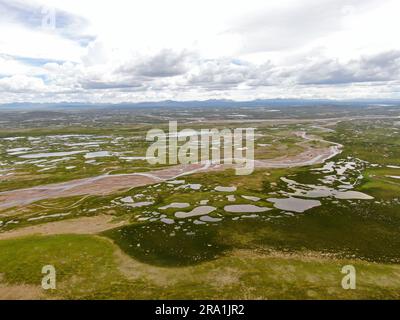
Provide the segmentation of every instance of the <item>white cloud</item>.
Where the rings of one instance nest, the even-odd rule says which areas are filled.
[[[181,75],[188,71],[188,63],[189,54],[186,52],[175,52],[169,49],[164,49],[154,55],[151,55],[146,57],[142,57],[125,62],[118,68],[118,72],[126,74],[133,74],[139,76],[154,78],[161,77],[171,77]]]
[[[31,77],[23,75],[13,75],[15,76],[7,77],[0,79],[0,91],[13,92],[11,93],[37,92],[41,92],[47,89],[42,79],[35,77]]]
[[[396,80],[400,80],[400,51],[391,51],[371,56],[364,56],[357,60],[352,60],[347,63],[341,63],[336,60],[327,59],[308,65],[297,71],[298,82],[302,84],[333,84],[367,82],[380,82]]]
[[[397,16],[400,6],[398,1],[358,0],[284,0],[280,1],[250,0],[245,2],[237,0],[202,1],[158,0],[131,2],[120,0],[95,2],[87,0],[78,1],[53,0],[8,2],[0,0],[0,7],[5,17],[0,23],[0,102],[23,101],[106,101],[113,102],[145,100],[226,98],[241,99],[280,97],[333,97],[337,98],[358,97],[399,97],[400,43],[396,34],[400,27],[400,21]],[[55,8],[56,28],[51,30],[42,28],[43,8]]]

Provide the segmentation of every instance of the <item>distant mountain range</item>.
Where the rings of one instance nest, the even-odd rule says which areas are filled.
[[[196,100],[190,101],[179,101],[169,100],[152,102],[120,103],[113,104],[109,103],[95,103],[73,102],[47,103],[16,103],[0,104],[0,109],[26,109],[30,110],[35,109],[66,109],[75,108],[79,109],[86,108],[114,108],[118,109],[125,108],[167,107],[177,108],[182,107],[186,108],[189,107],[272,107],[277,106],[281,107],[316,106],[349,106],[353,105],[360,106],[382,105],[387,106],[400,106],[400,99],[365,99],[343,100],[315,99],[260,99],[248,101],[239,101],[220,99],[212,99],[201,101]]]

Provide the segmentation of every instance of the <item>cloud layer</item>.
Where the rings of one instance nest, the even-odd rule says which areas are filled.
[[[252,0],[244,4],[239,1],[197,2],[174,0],[170,1],[152,0],[139,5],[117,0],[110,4],[81,1],[77,4],[70,1],[10,1],[0,0],[0,10],[5,18],[0,23],[0,103],[28,101],[37,102],[76,101],[97,102],[118,102],[171,99],[199,99],[218,98],[245,99],[286,97],[311,98],[400,98],[400,44],[396,32],[400,27],[396,12],[400,7],[399,1],[311,0],[281,2]]]

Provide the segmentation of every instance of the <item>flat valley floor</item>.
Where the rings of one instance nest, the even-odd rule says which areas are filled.
[[[400,299],[400,109],[393,106],[372,106],[276,107],[249,108],[189,108],[107,109],[40,111],[0,111],[0,299]],[[255,128],[255,171],[247,176],[238,176],[230,165],[150,165],[145,156],[150,143],[145,138],[148,130],[155,128],[167,129],[169,120],[178,120],[179,129]],[[57,289],[42,290],[42,268],[52,264],[56,269]],[[356,267],[356,290],[343,290],[341,269],[347,265]]]

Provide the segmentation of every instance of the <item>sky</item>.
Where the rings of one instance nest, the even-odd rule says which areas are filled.
[[[400,98],[400,18],[400,1],[396,0],[204,0],[89,1],[53,0],[34,1],[0,0],[0,103],[23,102],[73,102],[110,103],[170,100],[191,100],[222,99],[245,100],[276,98],[317,98],[340,99],[367,98]]]

